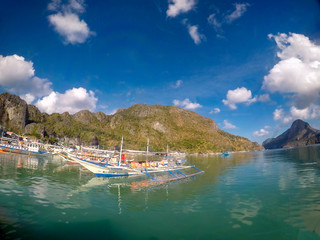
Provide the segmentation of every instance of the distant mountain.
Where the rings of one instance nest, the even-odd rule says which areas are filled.
[[[202,116],[194,112],[173,106],[154,105],[136,104],[126,109],[120,109],[113,115],[107,115],[101,112],[93,113],[87,110],[84,110],[72,115],[66,112],[61,114],[55,113],[50,115],[45,113],[41,113],[35,106],[26,104],[26,102],[18,97],[7,93],[0,94],[0,124],[17,133],[30,135],[39,138],[53,142],[58,139],[67,143],[94,145],[100,145],[110,149],[120,145],[121,137],[124,136],[124,147],[127,148],[145,150],[148,137],[150,140],[150,146],[153,151],[164,151],[168,143],[171,150],[175,150],[191,152],[216,152],[229,151],[252,150],[263,149],[260,145],[240,136],[235,136],[219,129],[216,123],[211,119]]]
[[[298,119],[293,122],[291,127],[283,133],[277,137],[275,138],[270,138],[266,140],[262,143],[265,149],[287,148],[292,147],[309,145],[313,144],[320,143],[320,131],[311,127],[308,123]]]

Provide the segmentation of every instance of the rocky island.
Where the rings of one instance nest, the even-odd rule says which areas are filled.
[[[125,148],[138,149],[145,149],[147,138],[149,138],[151,150],[156,151],[164,151],[168,143],[171,150],[191,152],[214,152],[259,150],[264,149],[258,144],[252,142],[244,137],[236,136],[219,129],[215,121],[188,110],[173,106],[156,105],[136,104],[126,109],[119,109],[114,115],[107,115],[102,112],[93,113],[87,110],[83,110],[73,115],[66,112],[61,114],[57,113],[49,114],[40,112],[37,107],[28,104],[19,97],[8,93],[4,93],[0,95],[0,124],[8,129],[17,133],[36,137],[52,143],[60,141],[70,144],[75,144],[98,145],[111,149],[120,144],[121,137],[124,136],[125,140]]]
[[[308,123],[298,119],[293,122],[291,127],[283,133],[277,137],[275,138],[270,138],[266,140],[262,143],[265,149],[268,149],[285,148],[303,146],[315,144],[320,143],[320,131],[311,127]]]

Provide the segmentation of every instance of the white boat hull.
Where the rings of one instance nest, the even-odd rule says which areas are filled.
[[[37,150],[30,149],[22,147],[17,146],[5,145],[0,145],[0,149],[2,152],[13,153],[22,154],[31,155],[46,154],[46,152]]]
[[[125,167],[120,166],[104,165],[98,163],[94,163],[86,160],[81,159],[71,155],[69,155],[70,158],[75,161],[79,163],[84,167],[98,176],[111,177],[118,176],[122,176],[137,175],[142,174],[141,172],[133,169],[129,169]]]
[[[158,167],[140,168],[136,168],[136,169],[123,166],[106,165],[92,162],[85,160],[79,158],[70,154],[69,153],[69,157],[73,160],[79,163],[84,167],[98,176],[109,177],[122,176],[139,175],[143,175],[151,173],[157,173],[173,171],[187,169],[187,168],[191,168],[193,166],[187,166],[165,167]]]

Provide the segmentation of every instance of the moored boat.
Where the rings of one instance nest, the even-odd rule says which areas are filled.
[[[183,177],[183,178],[188,176],[181,173],[181,169],[182,170],[193,168],[195,169],[200,173],[204,172],[198,169],[193,166],[186,166],[170,161],[167,162],[165,161],[141,162],[141,163],[133,161],[131,162],[120,162],[117,164],[113,162],[94,162],[77,157],[77,155],[71,154],[69,152],[68,157],[75,161],[79,163],[84,167],[98,176],[107,177],[127,176],[136,175],[146,175],[152,178],[150,174],[157,173],[162,173],[167,172],[171,173],[175,171],[180,173]]]
[[[112,154],[104,155],[94,155],[91,153],[76,152],[70,153],[69,151],[66,155],[60,154],[66,158],[77,162],[90,171],[100,177],[108,177],[131,176],[147,176],[156,182],[160,182],[153,175],[159,173],[167,173],[172,177],[165,181],[170,181],[177,180],[203,173],[203,171],[193,166],[185,166],[186,159],[168,157],[168,154],[163,158],[159,160],[152,160],[148,159],[149,152],[148,148],[149,140],[147,145],[146,158],[142,160],[135,159],[130,157],[126,159],[122,149],[123,139],[122,140],[119,154],[113,152]],[[189,170],[188,173],[182,171],[192,169],[196,171],[191,173]],[[165,182],[162,177],[161,182]]]
[[[0,143],[0,148],[1,152],[10,153],[33,155],[36,154],[44,154],[48,152],[44,149],[44,147],[43,149],[39,143],[35,143],[19,144],[13,144],[8,142],[6,143]]]
[[[220,155],[223,157],[225,157],[230,156],[230,152],[225,152]]]

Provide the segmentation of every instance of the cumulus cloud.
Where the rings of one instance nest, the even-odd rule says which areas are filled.
[[[14,54],[14,55],[3,57],[5,56],[0,55],[0,86],[6,90],[12,93],[20,95],[24,99],[30,104],[36,97],[40,97],[44,96],[48,94],[52,91],[51,87],[52,83],[46,79],[42,79],[35,76],[35,71],[32,61],[26,61],[24,57]]]
[[[68,112],[72,114],[85,109],[90,111],[94,111],[96,107],[97,99],[92,91],[88,91],[81,87],[79,88],[75,88],[68,90],[63,94],[56,92],[52,92],[47,96],[37,101],[35,105],[43,112],[50,113],[48,114],[55,113],[59,113]]]
[[[58,34],[63,37],[65,44],[73,44],[84,43],[90,36],[96,34],[90,30],[87,24],[84,20],[80,20],[79,15],[85,11],[84,2],[80,0],[69,0],[67,4],[63,4],[58,0],[54,0],[48,5],[48,9],[57,12],[48,16],[48,20]]]
[[[290,33],[289,35],[281,33],[283,34],[271,35],[268,36],[276,41],[277,47],[281,50],[276,54],[281,60],[270,70],[268,75],[264,77],[263,88],[273,93],[277,92],[289,95],[293,101],[293,106],[299,109],[305,109],[317,102],[319,98],[320,84],[320,46],[310,41],[308,37],[300,34]]]
[[[23,79],[24,80],[29,79],[34,76],[35,71],[33,67],[33,63],[30,61],[25,61],[24,57],[19,56],[15,54],[10,56],[5,57],[1,55],[0,56],[0,80],[2,84],[6,85],[10,85],[12,82],[19,81],[19,79]]]
[[[273,119],[275,120],[279,120],[283,118],[284,117],[284,113],[283,109],[276,109],[273,113]]]
[[[0,86],[11,93],[18,95],[28,103],[33,103],[36,99],[43,98],[36,102],[36,106],[42,111],[49,113],[66,111],[73,113],[83,109],[88,109],[92,111],[95,109],[97,100],[94,95],[94,93],[83,88],[74,88],[65,92],[64,94],[61,94],[52,90],[52,84],[49,80],[40,78],[36,76],[32,61],[26,61],[24,57],[16,55],[7,56],[5,57],[0,54]]]
[[[223,127],[225,129],[234,129],[238,128],[227,120],[224,120],[223,123],[224,124]]]
[[[53,14],[48,17],[50,22],[54,27],[55,31],[59,33],[65,39],[65,43],[77,44],[78,43],[84,43],[91,34],[91,33],[88,26],[85,21],[79,19],[79,16],[75,14],[70,13],[68,14],[56,13],[58,14]]]
[[[215,114],[220,113],[221,110],[218,108],[214,108],[213,110],[209,112],[209,114],[213,114],[214,113]]]
[[[252,95],[251,90],[246,89],[245,87],[241,87],[234,90],[228,90],[226,98],[228,98],[221,101],[223,102],[223,103],[229,107],[229,108],[234,110],[237,109],[237,104],[242,103],[250,104],[258,100],[256,98],[252,98]]]
[[[27,102],[29,104],[30,104],[37,98],[31,94],[27,93],[28,94],[24,94],[20,95],[20,99],[21,98]]]
[[[264,136],[269,135],[269,131],[267,130],[269,127],[270,126],[265,126],[265,127],[259,130],[254,132],[253,135],[253,136],[257,137],[261,137]]]
[[[195,0],[169,0],[169,4],[167,12],[166,12],[168,17],[175,17],[182,13],[185,13],[193,9],[196,3]]]
[[[308,119],[316,119],[320,117],[320,106],[311,104],[313,105],[308,106],[310,107],[308,107],[304,109],[299,109],[293,106],[291,107],[290,112],[293,117],[293,118],[298,119],[298,118],[307,120]]]
[[[195,102],[196,103],[192,103],[187,97],[186,99],[182,101],[178,100],[173,100],[173,104],[176,106],[178,106],[186,109],[193,110],[199,108],[203,107],[200,104]]]
[[[278,109],[275,110],[273,114],[273,119],[277,121],[281,121],[281,122],[286,124],[291,122],[297,119],[301,119],[305,120],[312,119],[316,119],[320,118],[320,106],[312,104],[308,107],[303,109],[299,109],[294,106],[291,107],[289,111],[285,112],[282,108]]]

